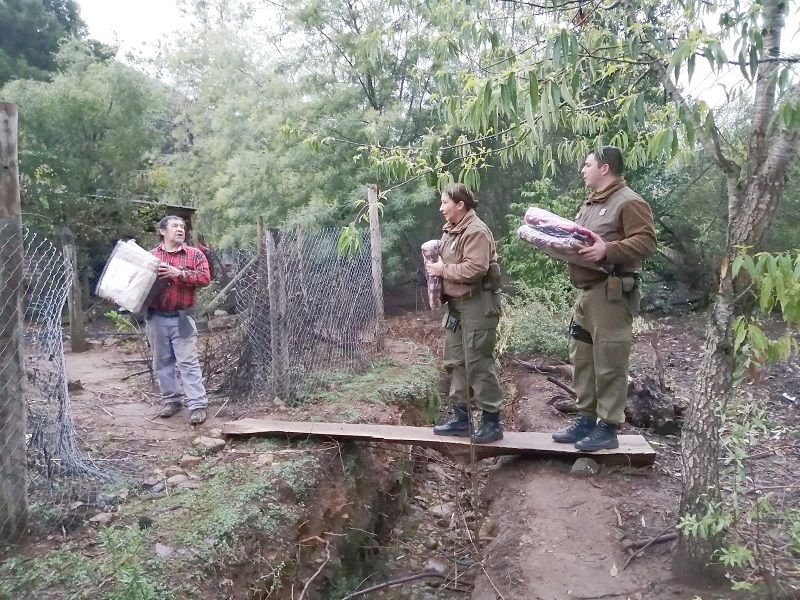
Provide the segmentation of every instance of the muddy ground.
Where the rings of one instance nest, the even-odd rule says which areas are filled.
[[[677,438],[648,436],[660,455],[652,468],[605,467],[593,478],[570,477],[571,462],[514,458],[482,461],[478,467],[478,485],[473,487],[470,467],[429,451],[413,450],[412,491],[400,520],[383,543],[380,573],[359,583],[359,590],[394,578],[443,568],[449,575],[446,587],[437,577],[421,578],[363,596],[393,599],[551,600],[590,599],[688,600],[732,597],[722,588],[711,591],[686,587],[676,580],[671,568],[672,544],[656,544],[631,560],[624,541],[653,537],[674,526],[680,490],[680,468]],[[212,397],[208,422],[197,429],[189,426],[186,410],[168,420],[157,418],[158,396],[140,361],[136,343],[100,337],[88,353],[67,355],[68,378],[74,383],[71,396],[81,442],[92,453],[112,457],[125,466],[131,478],[143,478],[186,453],[196,435],[219,428],[229,418],[261,414],[287,419],[320,418],[319,407],[289,407],[267,403],[243,413],[220,397]],[[551,431],[564,426],[569,418],[547,403],[560,391],[542,374],[504,361],[501,378],[509,400],[503,416],[508,430]],[[694,376],[702,345],[702,317],[692,315],[654,320],[667,382],[673,397],[691,402]],[[387,323],[390,353],[398,363],[409,362],[414,349],[412,341],[429,347],[434,357],[441,357],[442,344],[439,315],[396,308]],[[750,389],[788,429],[800,427],[800,407],[782,396],[797,397],[798,361],[776,367]],[[789,452],[763,457],[758,464],[763,477],[799,478],[797,447]],[[654,372],[653,333],[638,335],[633,358],[634,372]],[[362,413],[359,418],[387,423],[408,422],[404,411],[375,405],[373,414]],[[462,572],[453,578],[453,565]]]

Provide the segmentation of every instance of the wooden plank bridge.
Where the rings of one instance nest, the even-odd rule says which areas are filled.
[[[266,436],[292,438],[317,438],[341,440],[354,440],[412,445],[433,449],[461,460],[469,460],[471,451],[469,438],[464,438],[434,435],[431,427],[420,427],[385,425],[307,422],[299,422],[248,418],[223,424],[223,434],[230,437],[241,436]],[[569,444],[560,444],[553,441],[549,432],[505,432],[502,440],[489,444],[475,445],[475,455],[477,460],[504,455],[519,455],[543,457],[577,458],[581,456],[590,456],[598,462],[609,465],[649,466],[655,462],[656,453],[642,435],[619,435],[620,448],[589,453],[582,453]]]

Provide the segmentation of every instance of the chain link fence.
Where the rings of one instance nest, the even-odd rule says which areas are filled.
[[[357,371],[365,368],[375,354],[380,340],[378,304],[374,291],[369,231],[361,232],[361,244],[355,253],[340,256],[338,245],[341,229],[328,229],[315,232],[270,230],[266,234],[261,248],[255,252],[240,252],[239,262],[241,273],[237,289],[237,312],[241,315],[237,358],[222,387],[232,401],[243,400],[250,402],[277,399],[289,403],[299,401],[310,391],[324,385],[331,371]]]
[[[383,298],[377,296],[368,231],[361,234],[361,246],[353,253],[340,256],[338,245],[341,229],[331,229],[315,232],[269,230],[259,250],[239,253],[240,270],[236,291],[237,328],[225,336],[231,359],[222,373],[222,390],[231,403],[249,407],[278,398],[287,403],[301,401],[306,393],[325,385],[333,372],[356,372],[368,366],[381,344],[379,305]],[[19,263],[19,255],[8,250],[12,244],[20,245],[19,236],[4,237],[0,249],[3,273],[12,273],[1,301],[0,349],[7,349],[17,334],[15,322],[22,325],[22,370],[19,361],[0,364],[0,416],[18,419],[20,426],[15,429],[6,421],[0,441],[0,456],[7,466],[13,462],[16,472],[4,468],[0,500],[27,502],[29,520],[47,529],[66,530],[85,521],[87,511],[96,512],[114,499],[113,488],[130,474],[108,456],[98,463],[85,451],[72,417],[64,352],[62,319],[73,276],[71,265],[59,248],[43,237],[23,228],[21,269],[7,268],[9,262]],[[18,514],[27,514],[7,505],[0,513],[0,531],[20,528],[20,523],[9,523]],[[21,299],[19,307],[10,305],[17,296]]]
[[[1,397],[8,405],[22,397],[26,407],[26,433],[23,445],[27,460],[27,483],[29,512],[36,523],[40,522],[48,528],[67,529],[74,523],[83,523],[75,511],[76,505],[98,503],[98,487],[113,479],[112,474],[96,465],[91,458],[79,449],[78,435],[72,418],[62,336],[62,316],[73,274],[72,268],[60,250],[42,236],[23,228],[22,233],[23,254],[21,274],[17,269],[18,276],[2,283],[18,286],[4,291],[3,321],[0,325],[0,338],[8,348],[15,325],[14,315],[22,321],[22,359],[24,371],[24,382],[17,381],[9,370],[19,365],[2,364],[0,377]],[[24,482],[26,463],[19,458],[20,444],[5,440],[16,447],[0,447],[0,454],[7,459],[14,457],[16,468],[24,471],[17,479]],[[15,296],[15,290],[22,299],[18,307],[7,305]],[[5,261],[13,256],[4,246],[0,253]],[[4,245],[15,244],[13,237],[4,239]],[[4,272],[13,272],[9,265],[3,265]],[[0,523],[0,528],[12,528],[9,523]]]

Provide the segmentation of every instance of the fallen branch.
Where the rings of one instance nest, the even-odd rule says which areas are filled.
[[[569,364],[551,365],[545,364],[543,360],[533,362],[516,359],[510,359],[510,362],[515,365],[524,367],[537,372],[557,374],[568,376],[572,376],[572,368]]]
[[[679,535],[675,532],[668,533],[674,528],[674,525],[670,525],[657,536],[648,540],[635,541],[629,545],[629,549],[637,549],[627,559],[620,570],[623,571],[635,557],[639,555],[652,545],[656,544],[669,542],[677,539]]]
[[[124,381],[130,378],[138,375],[145,374],[150,372],[150,369],[144,369],[146,370],[142,370],[132,373],[121,378],[120,381]]]
[[[299,597],[298,600],[303,600],[308,589],[311,583],[322,571],[325,566],[329,563],[331,558],[330,551],[330,546],[328,541],[317,536],[313,536],[302,540],[301,544],[313,541],[325,542],[326,555],[327,555],[325,560],[319,567],[315,573],[307,580]]]
[[[654,538],[645,539],[632,542],[629,546],[630,549],[635,550],[644,549],[650,545],[669,542],[677,539],[678,535],[675,531],[670,533],[663,533]],[[673,527],[670,527],[664,531],[668,531]]]
[[[657,376],[659,384],[659,388],[662,393],[666,393],[667,389],[665,381],[665,372],[662,358],[660,350],[660,338],[661,334],[660,329],[655,329],[650,336],[650,341],[653,348],[654,356],[654,366]]]
[[[430,577],[434,577],[442,579],[446,579],[446,576],[438,572],[429,570],[385,582],[353,593],[343,598],[342,600],[351,600],[360,596],[392,586],[410,582],[416,580]]]
[[[230,281],[208,304],[200,309],[197,314],[200,316],[207,315],[215,310],[218,305],[227,297],[227,295],[240,278],[256,264],[261,255],[260,253],[256,253],[255,255]]]
[[[551,376],[547,376],[546,379],[550,382],[559,387],[566,392],[573,398],[577,398],[577,393],[571,387],[567,385],[555,378]]]

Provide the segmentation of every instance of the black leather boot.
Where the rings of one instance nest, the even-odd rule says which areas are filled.
[[[491,413],[486,411],[482,411],[482,419],[479,429],[472,435],[472,441],[476,444],[486,444],[503,439],[503,428],[500,420],[500,416],[499,412]]]
[[[449,436],[470,437],[470,431],[469,415],[466,407],[458,405],[453,405],[453,417],[444,424],[434,426],[433,431],[435,435]]]
[[[575,443],[575,448],[584,452],[592,452],[603,449],[612,449],[620,447],[617,437],[617,426],[613,424],[601,420],[593,431],[587,436]]]
[[[572,424],[567,428],[553,433],[552,437],[555,442],[562,443],[575,443],[581,440],[590,434],[596,427],[596,416],[584,416],[582,415],[575,418]]]

